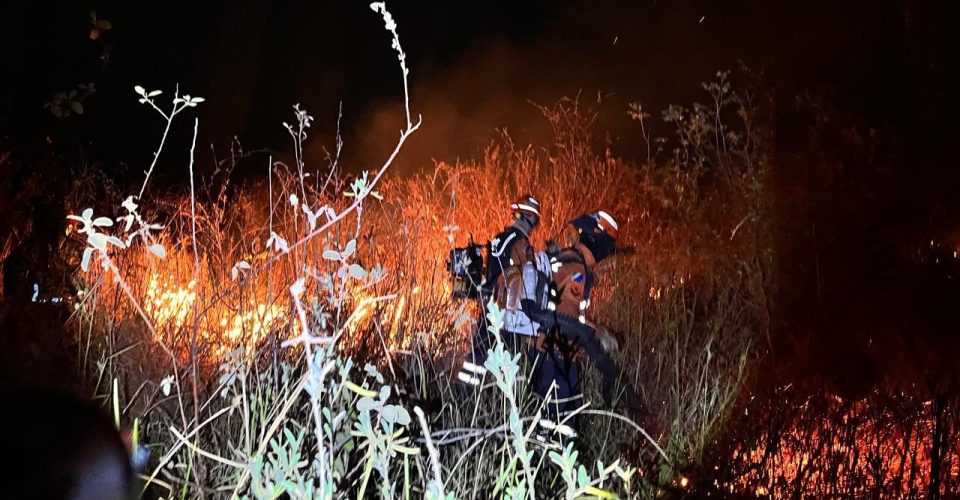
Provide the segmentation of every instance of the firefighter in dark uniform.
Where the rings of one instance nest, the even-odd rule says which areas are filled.
[[[486,272],[481,295],[484,303],[492,299],[504,312],[504,323],[501,335],[511,352],[519,352],[535,346],[537,336],[540,332],[540,325],[529,317],[521,308],[521,301],[529,300],[541,306],[546,306],[546,292],[549,285],[549,277],[543,273],[549,271],[548,257],[542,252],[536,252],[530,243],[529,237],[540,221],[540,203],[530,195],[524,195],[511,205],[514,222],[493,238],[489,245]],[[483,366],[489,349],[495,340],[482,319],[473,338],[472,349],[457,378],[470,385],[478,385],[486,372]]]
[[[619,227],[617,221],[607,212],[599,211],[583,215],[571,221],[571,227],[577,231],[573,243],[551,258],[552,284],[548,306],[543,310],[536,304],[525,302],[523,308],[549,332],[541,344],[542,354],[534,375],[534,388],[540,394],[546,396],[552,384],[556,383],[556,391],[548,395],[552,398],[546,412],[553,419],[563,412],[572,411],[583,404],[577,400],[580,393],[580,375],[579,360],[586,356],[602,374],[602,391],[605,403],[612,405],[615,394],[614,390],[621,371],[608,352],[615,349],[616,341],[605,328],[597,326],[588,319],[591,291],[595,280],[593,269],[596,264],[614,253]],[[648,422],[649,416],[630,387],[625,386],[620,402],[636,416]]]

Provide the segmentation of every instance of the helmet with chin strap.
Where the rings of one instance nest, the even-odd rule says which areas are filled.
[[[615,218],[606,211],[601,210],[596,212],[585,214],[569,222],[577,232],[579,242],[589,249],[596,261],[600,261],[614,253],[619,230],[619,225]]]
[[[531,226],[536,226],[539,222],[541,214],[540,213],[540,203],[531,195],[525,194],[509,206],[513,211],[514,216],[517,220],[523,218],[529,222]]]

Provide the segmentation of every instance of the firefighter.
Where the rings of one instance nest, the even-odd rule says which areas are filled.
[[[501,335],[513,352],[532,349],[541,326],[529,317],[521,308],[521,301],[528,300],[541,306],[546,306],[549,280],[549,260],[544,252],[536,252],[530,243],[529,236],[539,223],[541,217],[539,201],[529,194],[521,197],[510,205],[514,219],[513,223],[494,237],[489,243],[486,275],[481,288],[482,301],[494,300],[504,312],[504,323]],[[488,349],[492,346],[493,338],[482,319],[474,336],[472,349],[457,378],[470,385],[479,385],[486,371],[483,367]]]
[[[584,356],[590,359],[602,374],[602,391],[605,403],[612,405],[616,382],[620,374],[619,368],[608,352],[616,348],[616,341],[604,327],[597,326],[588,319],[591,293],[595,281],[594,266],[614,253],[619,229],[616,219],[603,210],[578,217],[569,224],[576,231],[569,246],[551,258],[552,284],[546,310],[529,301],[523,303],[523,309],[549,332],[541,343],[542,354],[534,374],[534,389],[540,394],[546,396],[552,384],[556,384],[556,392],[550,394],[552,403],[548,405],[548,415],[554,420],[561,413],[574,410],[583,403],[577,400],[580,395],[580,375],[579,360]],[[649,416],[630,387],[624,387],[623,402],[629,411],[646,422],[650,422]]]

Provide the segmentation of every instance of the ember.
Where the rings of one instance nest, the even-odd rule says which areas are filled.
[[[927,495],[936,484],[945,491],[953,491],[960,483],[960,441],[952,437],[949,421],[957,418],[945,408],[936,409],[932,401],[922,401],[903,395],[887,397],[875,393],[863,400],[850,401],[837,397],[811,397],[795,407],[757,409],[767,414],[764,429],[735,448],[728,466],[733,481],[726,486],[728,492],[755,491],[758,496],[770,495],[775,498],[800,497],[808,498],[847,497],[915,498]],[[932,475],[938,471],[941,476],[934,481]]]

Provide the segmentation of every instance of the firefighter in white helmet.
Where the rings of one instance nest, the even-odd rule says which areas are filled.
[[[514,221],[490,241],[482,297],[484,301],[493,300],[504,312],[504,324],[501,335],[513,352],[532,350],[542,328],[522,310],[521,303],[528,300],[546,307],[549,282],[549,260],[545,253],[535,251],[529,240],[530,235],[540,222],[541,216],[539,201],[527,193],[510,205]],[[473,338],[473,346],[458,376],[459,380],[471,385],[478,385],[486,371],[483,367],[489,349],[492,345],[493,339],[484,321],[480,321],[477,331]]]
[[[580,376],[579,359],[586,355],[602,374],[602,392],[606,404],[613,404],[616,383],[621,371],[608,352],[616,348],[616,341],[606,328],[594,324],[589,318],[591,291],[595,281],[594,266],[614,253],[619,230],[618,221],[607,212],[601,210],[580,216],[569,223],[576,233],[571,245],[551,258],[552,285],[548,305],[544,310],[532,302],[524,302],[524,310],[550,332],[541,348],[543,353],[534,374],[534,389],[546,397],[552,384],[556,384],[556,391],[550,395],[554,402],[548,406],[548,414],[552,417],[577,408],[582,402],[576,400],[580,395]],[[655,425],[631,388],[625,383],[621,400],[630,411],[650,425]]]

